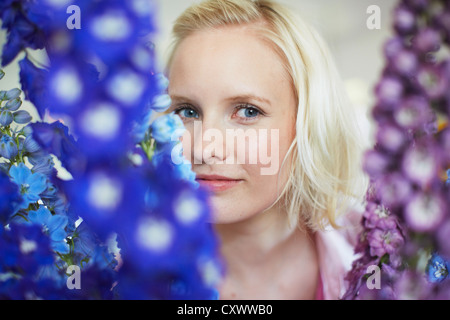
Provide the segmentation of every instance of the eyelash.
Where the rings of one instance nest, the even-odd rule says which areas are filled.
[[[198,112],[191,106],[187,105],[183,105],[179,107],[174,110],[175,114],[179,114],[181,111],[186,110],[192,110],[196,112],[198,115]]]
[[[247,109],[256,111],[257,115],[254,117],[242,117],[243,121],[247,122],[252,121],[253,121],[254,118],[258,118],[260,116],[265,116],[264,112],[258,108],[250,104],[244,103],[245,104],[240,104],[235,107],[235,112],[233,115],[241,110]],[[186,110],[192,110],[199,115],[199,111],[198,113],[193,106],[187,105],[181,105],[181,106],[177,108],[174,110],[175,114],[179,114],[181,111]],[[185,117],[189,119],[191,118]]]
[[[248,122],[253,121],[253,120],[265,115],[260,109],[252,105],[248,104],[243,104],[236,106],[237,111],[236,112],[236,113],[242,110],[246,110],[245,109],[256,111],[257,114],[253,117],[243,117],[244,120],[242,121]]]

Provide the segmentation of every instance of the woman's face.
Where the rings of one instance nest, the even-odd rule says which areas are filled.
[[[280,58],[268,43],[264,42],[251,27],[233,27],[196,32],[182,41],[175,52],[169,72],[169,93],[172,99],[170,111],[174,111],[182,118],[187,130],[182,139],[184,156],[191,161],[194,171],[201,186],[210,190],[215,224],[239,222],[251,218],[269,208],[277,199],[287,180],[290,161],[281,166],[295,135],[296,102],[290,81]]]

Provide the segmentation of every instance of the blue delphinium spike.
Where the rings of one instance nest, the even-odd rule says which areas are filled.
[[[426,268],[428,279],[430,282],[437,283],[441,282],[448,278],[449,274],[448,266],[448,262],[443,258],[437,254],[435,253],[434,253],[428,263]]]

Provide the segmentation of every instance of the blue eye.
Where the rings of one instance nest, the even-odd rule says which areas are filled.
[[[198,118],[198,113],[193,109],[189,107],[181,107],[176,110],[175,109],[175,113],[179,115],[182,118]]]
[[[254,118],[260,115],[261,113],[259,110],[254,107],[246,106],[241,106],[238,111],[237,114],[239,117],[246,118]]]

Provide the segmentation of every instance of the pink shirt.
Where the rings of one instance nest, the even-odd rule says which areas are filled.
[[[339,230],[329,229],[325,231],[320,231],[315,233],[316,248],[318,253],[320,277],[316,295],[316,299],[321,300],[336,300],[341,298],[347,289],[347,284],[344,278],[347,273],[351,269],[352,263],[357,257],[354,253],[354,249],[359,231],[359,223],[360,215],[355,212],[348,216],[339,223],[345,227]]]

